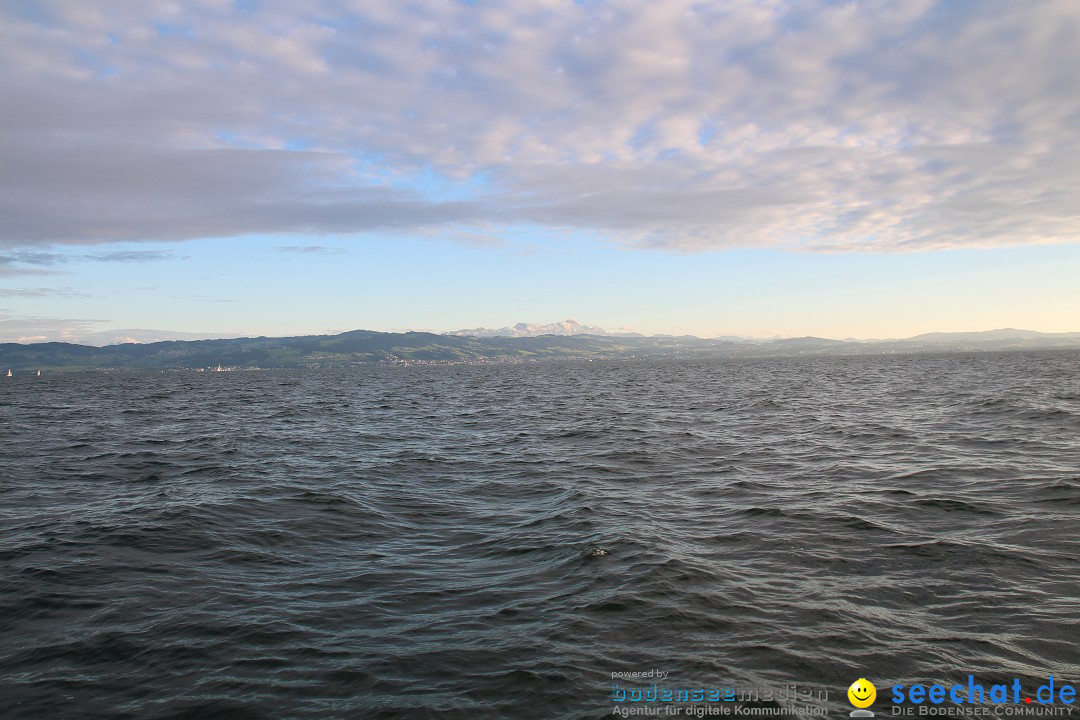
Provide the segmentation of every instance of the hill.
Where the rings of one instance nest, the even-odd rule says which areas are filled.
[[[34,344],[0,343],[0,369],[37,370],[163,369],[337,367],[375,363],[390,364],[433,364],[536,361],[545,360],[671,357],[772,357],[818,355],[849,355],[1080,348],[1080,333],[1045,334],[1028,331],[1004,330],[981,333],[936,333],[907,339],[864,342],[807,337],[760,341],[729,338],[704,339],[691,336],[540,335],[524,337],[444,335],[422,332],[389,333],[358,330],[334,335],[242,338],[126,344],[98,347],[56,342]]]

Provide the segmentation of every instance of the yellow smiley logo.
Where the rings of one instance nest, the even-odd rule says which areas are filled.
[[[864,678],[861,678],[852,683],[848,690],[848,698],[852,705],[858,708],[865,708],[871,705],[876,698],[876,689],[874,685]]]

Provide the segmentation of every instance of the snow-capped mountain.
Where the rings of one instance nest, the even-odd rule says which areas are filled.
[[[547,324],[525,323],[518,323],[511,327],[505,327],[497,329],[483,328],[465,329],[444,333],[453,336],[468,336],[484,338],[491,337],[535,337],[543,335],[571,336],[584,334],[605,336],[614,335],[599,327],[585,325],[573,319],[569,319],[565,321]]]

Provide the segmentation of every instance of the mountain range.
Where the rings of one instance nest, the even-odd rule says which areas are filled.
[[[611,333],[599,327],[585,325],[573,319],[569,319],[565,321],[547,324],[525,323],[518,323],[511,327],[505,327],[497,329],[481,328],[465,329],[444,333],[453,336],[465,336],[482,338],[501,337],[536,337],[544,335],[566,336],[583,335],[610,336],[616,336],[620,333]],[[641,336],[635,333],[626,333],[630,336]]]
[[[11,367],[16,373],[31,370],[71,371],[115,369],[214,369],[316,367],[341,367],[369,364],[428,364],[526,362],[546,360],[685,357],[720,358],[1003,351],[1050,349],[1080,349],[1080,333],[1042,333],[1012,328],[982,332],[931,333],[900,340],[856,341],[808,337],[762,340],[726,337],[707,339],[690,336],[656,336],[596,334],[488,335],[437,334],[422,332],[390,333],[360,330],[331,335],[271,338],[267,337],[135,343],[99,347],[57,342],[32,344],[0,343],[0,372]],[[599,330],[570,321],[554,324],[567,331],[578,327]],[[521,334],[547,326],[514,325]]]

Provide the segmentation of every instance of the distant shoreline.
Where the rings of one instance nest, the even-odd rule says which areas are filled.
[[[97,347],[66,343],[0,344],[0,374],[10,368],[16,373],[146,370],[157,371],[251,371],[288,368],[311,369],[369,366],[430,366],[512,364],[570,361],[616,361],[673,359],[760,359],[794,357],[846,357],[895,355],[1080,350],[1080,334],[1044,334],[1016,331],[1018,336],[1002,335],[1002,331],[948,334],[927,339],[876,341],[842,341],[808,337],[764,341],[712,340],[687,336],[619,337],[592,335],[482,338],[421,333],[383,333],[371,331],[351,331],[340,335],[155,342]]]

